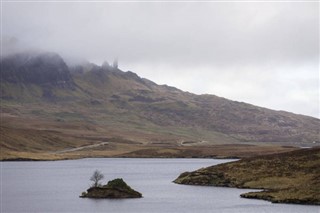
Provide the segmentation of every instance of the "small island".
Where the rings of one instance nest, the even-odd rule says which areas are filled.
[[[87,192],[83,192],[81,196],[79,197],[86,198],[111,198],[109,199],[116,198],[141,198],[142,194],[134,190],[123,181],[123,179],[119,178],[108,182],[108,184],[102,186],[92,187],[87,190]]]
[[[107,198],[111,199],[122,198],[141,198],[142,194],[141,193],[134,190],[124,182],[122,178],[118,178],[111,181],[109,181],[107,185],[100,186],[94,187],[90,187],[87,191],[82,193],[81,198]]]
[[[95,183],[88,190],[87,188],[87,192],[83,192],[80,197],[83,198],[106,198],[111,199],[132,198],[141,198],[142,194],[141,193],[134,190],[129,186],[126,183],[122,178],[118,178],[110,181],[105,185],[103,185],[99,184],[99,182],[104,176],[97,170],[96,170],[90,179]]]

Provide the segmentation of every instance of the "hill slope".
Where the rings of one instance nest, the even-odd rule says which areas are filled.
[[[103,66],[87,63],[78,66],[68,67],[59,55],[52,53],[22,53],[10,56],[1,59],[1,85],[0,89],[2,126],[10,129],[10,131],[30,129],[39,131],[46,130],[53,130],[56,138],[67,139],[69,145],[75,143],[81,133],[86,132],[85,137],[90,139],[83,143],[79,142],[79,146],[99,141],[91,138],[121,138],[131,141],[138,141],[144,144],[190,145],[231,144],[242,142],[284,142],[305,144],[319,141],[319,132],[320,120],[315,118],[281,111],[276,111],[230,100],[212,95],[197,95],[164,85],[158,85],[149,80],[141,78],[131,71],[124,72],[105,63]],[[16,146],[6,139],[2,139],[2,146],[9,147]],[[16,134],[6,135],[14,141]]]

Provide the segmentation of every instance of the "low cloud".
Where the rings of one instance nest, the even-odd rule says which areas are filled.
[[[115,57],[119,58],[120,68],[131,70],[158,83],[171,85],[195,93],[209,93],[266,107],[319,117],[319,2],[148,2],[55,2],[4,2],[2,12],[3,35],[14,36],[29,46],[60,53],[64,56],[87,59],[99,64],[106,60],[111,62]]]

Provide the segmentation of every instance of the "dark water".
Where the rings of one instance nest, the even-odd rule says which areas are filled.
[[[256,212],[280,212],[291,213],[310,212],[320,213],[320,207],[313,206],[274,204],[264,201],[245,199],[239,197],[240,194],[249,190],[214,187],[192,186],[178,185],[171,182],[182,172],[194,170],[203,167],[225,162],[228,160],[196,159],[84,159],[78,160],[47,162],[1,162],[1,212],[107,212],[114,213],[121,212],[152,213],[174,213],[229,212],[245,213]],[[78,198],[78,196],[90,186],[89,178],[96,168],[105,173],[105,181],[118,177],[122,178],[133,188],[141,192],[145,196],[141,199],[109,200],[103,199],[99,200]]]

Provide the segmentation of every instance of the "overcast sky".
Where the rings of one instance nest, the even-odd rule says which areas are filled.
[[[159,84],[166,84],[197,94],[213,94],[234,100],[241,101],[273,109],[320,117],[319,106],[319,2],[152,2],[36,2],[11,2],[2,2],[2,30],[1,35],[2,39],[14,36],[25,46],[58,52],[63,56],[81,57],[99,65],[104,61],[112,62],[115,57],[119,57],[119,68],[132,71]]]

